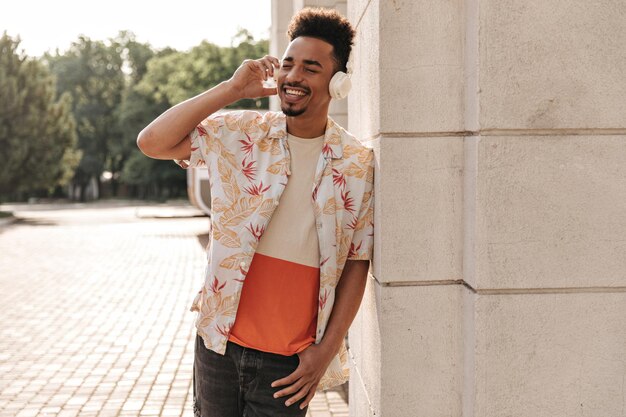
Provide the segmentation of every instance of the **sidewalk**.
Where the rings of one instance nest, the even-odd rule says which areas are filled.
[[[1,205],[0,210],[16,212],[17,221],[0,227],[0,394],[0,417],[53,416],[192,416],[191,395],[191,378],[195,314],[188,311],[191,301],[201,284],[206,259],[202,245],[208,229],[208,219],[187,205],[134,204],[127,202],[62,205]],[[340,389],[316,395],[309,408],[308,417],[347,417],[348,409]]]

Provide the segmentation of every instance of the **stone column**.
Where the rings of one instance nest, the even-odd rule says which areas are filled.
[[[352,367],[350,386],[351,416],[419,417],[454,417],[624,416],[626,403],[626,57],[626,4],[621,0],[576,0],[530,1],[493,0],[417,1],[349,0],[348,16],[358,30],[355,58],[354,90],[349,99],[350,131],[376,150],[376,255],[363,304],[350,332]]]

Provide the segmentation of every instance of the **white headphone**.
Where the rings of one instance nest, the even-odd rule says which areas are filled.
[[[352,65],[351,58],[350,56],[346,65],[347,69],[347,73],[342,71],[336,72],[331,79],[329,85],[329,93],[333,99],[342,99],[347,97],[352,85],[351,82],[350,77],[352,73]]]

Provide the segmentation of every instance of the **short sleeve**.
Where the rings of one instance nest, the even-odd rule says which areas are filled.
[[[366,183],[360,208],[347,259],[350,260],[371,260],[373,255],[374,235],[374,186],[373,182],[374,172],[374,164],[373,151],[369,150],[371,152],[370,163],[368,167],[368,173],[365,179]]]
[[[186,136],[184,140],[189,140],[191,143],[191,151],[190,158],[187,160],[174,159],[174,162],[184,169],[195,167],[199,167],[206,166],[205,156],[208,155],[210,141],[215,140],[215,136],[221,127],[223,118],[218,114],[213,114],[203,121]]]

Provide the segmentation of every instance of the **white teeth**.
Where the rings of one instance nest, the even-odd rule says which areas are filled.
[[[286,93],[289,94],[293,95],[304,96],[305,94],[304,92],[297,90],[290,89],[286,89]]]

